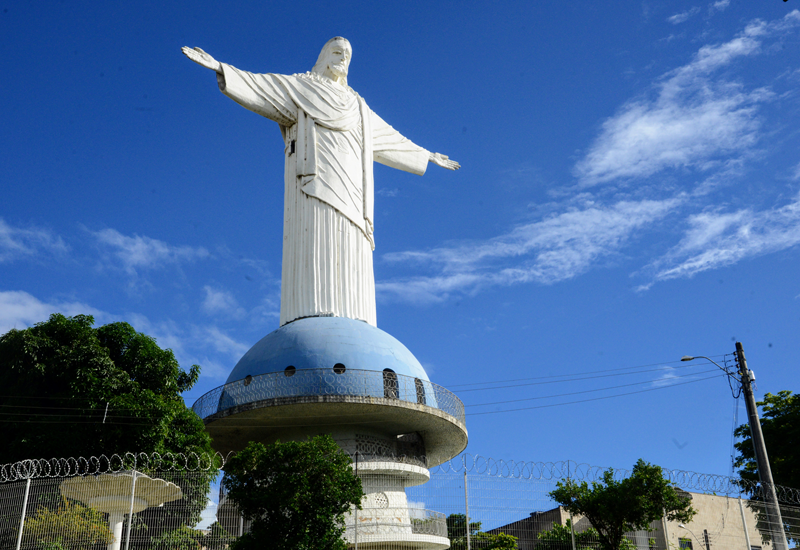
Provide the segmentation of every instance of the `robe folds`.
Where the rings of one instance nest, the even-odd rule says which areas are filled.
[[[223,93],[246,108],[278,123],[285,143],[284,221],[280,326],[306,316],[339,316],[362,320],[376,326],[375,289],[372,258],[374,247],[373,230],[374,188],[372,162],[376,161],[394,168],[422,175],[427,167],[429,152],[408,140],[371,111],[364,100],[350,88],[316,74],[283,75],[249,73],[222,63],[222,74],[218,74],[218,83]]]

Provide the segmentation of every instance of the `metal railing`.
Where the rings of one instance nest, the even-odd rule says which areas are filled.
[[[354,520],[354,516],[350,516],[346,524],[345,536],[348,541],[354,541],[357,534],[360,539],[367,537],[380,539],[381,535],[400,535],[404,534],[427,535],[442,537],[448,537],[446,517],[444,513],[418,508],[389,508],[377,509],[365,508],[358,512],[358,520],[357,529]]]
[[[203,419],[232,408],[250,403],[273,399],[313,396],[346,396],[384,398],[424,405],[438,409],[452,416],[461,423],[465,423],[464,406],[460,399],[446,389],[429,381],[390,372],[336,368],[330,369],[297,369],[252,376],[220,386],[202,396],[193,404],[192,409]]]

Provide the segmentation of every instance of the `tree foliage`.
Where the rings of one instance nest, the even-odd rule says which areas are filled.
[[[13,329],[0,337],[0,403],[5,414],[16,421],[4,423],[0,435],[0,464],[35,458],[66,458],[131,453],[212,453],[211,441],[200,418],[184,404],[181,393],[190,389],[198,379],[200,367],[194,364],[187,372],[180,367],[171,350],[160,348],[152,337],[136,332],[131,325],[121,322],[93,328],[94,318],[84,315],[69,317],[54,313],[47,321],[23,330]],[[177,471],[159,472],[159,476],[180,486],[184,496],[157,509],[146,510],[137,516],[142,529],[147,529],[148,537],[159,537],[176,525],[192,525],[199,521],[210,485],[217,472],[214,468],[207,471],[187,472]],[[49,498],[50,507],[57,499]]]
[[[796,395],[785,389],[776,394],[766,393],[764,400],[757,403],[761,410],[761,426],[770,461],[774,482],[778,485],[783,485],[796,488],[800,487],[800,455],[797,451],[800,446],[800,395]],[[735,464],[739,469],[739,475],[743,480],[758,481],[758,473],[749,425],[744,423],[735,430],[735,434],[740,440],[735,445],[738,452]]]
[[[585,516],[596,530],[603,550],[621,550],[625,532],[646,529],[652,521],[659,519],[664,513],[669,521],[689,522],[696,512],[691,506],[690,497],[681,496],[663,476],[661,468],[650,464],[640,459],[634,466],[630,476],[621,480],[614,479],[614,469],[605,470],[600,482],[592,482],[591,488],[585,481],[579,483],[573,480],[560,481],[550,495],[556,501],[572,513]]]
[[[198,379],[200,367],[194,364],[188,372],[181,369],[171,350],[160,348],[152,337],[137,332],[127,323],[113,323],[94,329],[92,316],[78,315],[73,318],[54,313],[47,321],[23,330],[13,329],[0,337],[0,401],[5,411],[13,411],[16,422],[5,424],[0,432],[0,462],[5,463],[34,458],[73,457],[129,452],[198,452],[211,452],[210,440],[199,417],[186,407],[180,394],[190,389]]]
[[[23,533],[23,546],[33,548],[42,548],[50,550],[82,550],[98,545],[106,545],[113,541],[113,535],[103,514],[94,509],[62,497],[60,504],[55,508],[40,507],[25,523]]]
[[[348,547],[343,539],[345,514],[354,506],[359,508],[363,493],[360,479],[354,474],[350,457],[341,450],[330,436],[324,434],[302,442],[275,443],[268,445],[252,442],[225,465],[225,476],[221,484],[229,499],[237,505],[244,518],[252,522],[250,532],[238,539],[232,546],[232,550],[248,550],[268,547],[277,550],[344,550]]]
[[[800,446],[800,395],[785,390],[774,394],[768,393],[764,396],[764,400],[757,403],[761,410],[761,426],[775,484],[796,488],[800,488],[800,455],[797,451]],[[734,433],[740,440],[735,445],[738,452],[735,462],[740,478],[746,482],[758,482],[759,478],[750,429],[748,423],[738,427]],[[765,541],[770,539],[770,529],[763,508],[759,503],[753,506],[758,515],[758,527]],[[791,525],[787,536],[796,542],[800,542],[800,528]],[[750,491],[750,495],[753,500],[762,500],[760,493]],[[753,487],[751,483],[746,483],[745,487]]]
[[[479,550],[515,550],[518,548],[517,543],[517,538],[505,533],[490,534],[481,531],[482,522],[469,522],[470,538],[470,547]],[[451,543],[450,550],[467,550],[466,529],[466,516],[463,514],[451,514],[446,518],[447,532]]]
[[[568,518],[565,525],[554,522],[553,527],[549,530],[539,532],[537,536],[538,542],[533,550],[572,550],[572,522]],[[597,530],[591,527],[574,533],[576,546],[577,550],[596,550],[601,548],[601,544]],[[622,550],[636,550],[636,545],[626,538],[623,538],[620,548]]]

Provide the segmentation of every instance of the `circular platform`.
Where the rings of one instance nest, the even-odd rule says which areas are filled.
[[[212,435],[215,449],[223,453],[240,450],[250,441],[292,440],[322,433],[332,433],[351,439],[358,434],[374,434],[389,438],[416,433],[422,438],[428,467],[439,464],[462,452],[468,442],[463,403],[451,392],[429,381],[422,366],[406,347],[390,335],[366,323],[346,318],[317,317],[294,321],[269,334],[252,347],[235,366],[226,383],[198,399],[191,408],[205,421],[207,431]]]

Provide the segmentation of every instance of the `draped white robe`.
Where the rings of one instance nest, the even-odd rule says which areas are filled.
[[[244,107],[278,123],[285,141],[285,175],[284,222],[280,326],[306,316],[339,316],[362,320],[376,326],[375,290],[372,257],[374,187],[372,169],[373,161],[422,176],[427,166],[429,152],[406,139],[374,113],[353,90],[324,77],[310,73],[296,75],[256,74],[243,71],[222,63],[222,74],[218,74],[218,83],[223,93]]]

